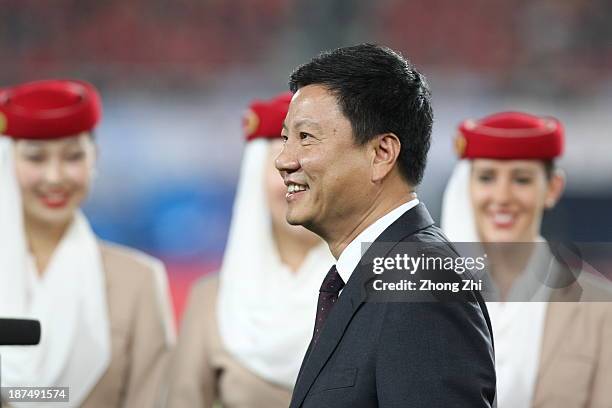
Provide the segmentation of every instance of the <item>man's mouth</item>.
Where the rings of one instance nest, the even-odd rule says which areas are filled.
[[[288,183],[287,188],[286,199],[290,199],[296,197],[309,189],[307,185],[305,185],[294,183]]]

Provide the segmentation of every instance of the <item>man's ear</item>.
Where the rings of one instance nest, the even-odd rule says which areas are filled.
[[[399,157],[401,147],[401,143],[398,137],[393,133],[387,133],[376,136],[372,141],[373,145],[372,146],[374,153],[372,163],[372,182],[378,182],[385,178],[393,169]]]
[[[556,169],[548,182],[548,190],[546,195],[545,204],[546,209],[550,209],[554,207],[563,193],[565,188],[566,180],[565,173],[560,169]]]

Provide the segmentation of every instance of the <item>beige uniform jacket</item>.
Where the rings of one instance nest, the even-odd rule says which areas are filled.
[[[552,300],[558,300],[549,304],[546,317],[538,375],[533,400],[533,408],[612,408],[612,302],[589,302],[588,299],[598,299],[609,298],[609,293],[603,293],[606,282],[588,280],[580,282],[582,290],[575,286],[557,293]]]
[[[220,340],[216,315],[216,305],[218,285],[218,279],[206,277],[195,284],[190,294],[177,345],[173,354],[169,377],[168,408],[209,408],[215,406],[215,402],[220,402],[223,408],[287,408],[290,402],[291,390],[272,384],[257,376],[241,365],[227,353]]]
[[[83,404],[83,408],[104,408],[117,407],[142,408],[158,406],[163,389],[160,387],[174,340],[174,325],[171,313],[165,270],[161,262],[142,253],[119,246],[101,243],[100,247],[105,273],[111,333],[111,360],[108,368]]]

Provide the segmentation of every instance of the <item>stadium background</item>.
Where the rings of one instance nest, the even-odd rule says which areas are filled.
[[[198,277],[215,271],[220,265],[225,244],[242,150],[241,116],[252,98],[265,98],[285,89],[290,70],[322,50],[366,41],[382,43],[402,52],[427,75],[433,91],[436,122],[427,172],[419,193],[435,216],[439,215],[441,194],[456,158],[451,145],[457,123],[465,117],[477,117],[499,110],[525,110],[559,117],[566,125],[567,152],[559,164],[568,174],[568,188],[559,206],[545,218],[545,237],[581,241],[610,241],[612,234],[612,35],[612,2],[601,0],[477,0],[462,3],[453,0],[377,1],[353,0],[105,0],[0,0],[0,86],[36,79],[70,76],[91,81],[101,89],[105,115],[96,135],[100,146],[99,175],[85,211],[102,238],[136,247],[164,260],[168,268],[176,314],[180,316],[189,286]]]

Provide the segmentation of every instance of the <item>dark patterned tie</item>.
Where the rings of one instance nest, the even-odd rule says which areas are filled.
[[[314,333],[313,338],[314,343],[316,343],[319,337],[320,333],[327,318],[338,298],[340,290],[344,287],[345,283],[342,279],[337,270],[335,265],[333,265],[327,274],[321,286],[318,301]]]

